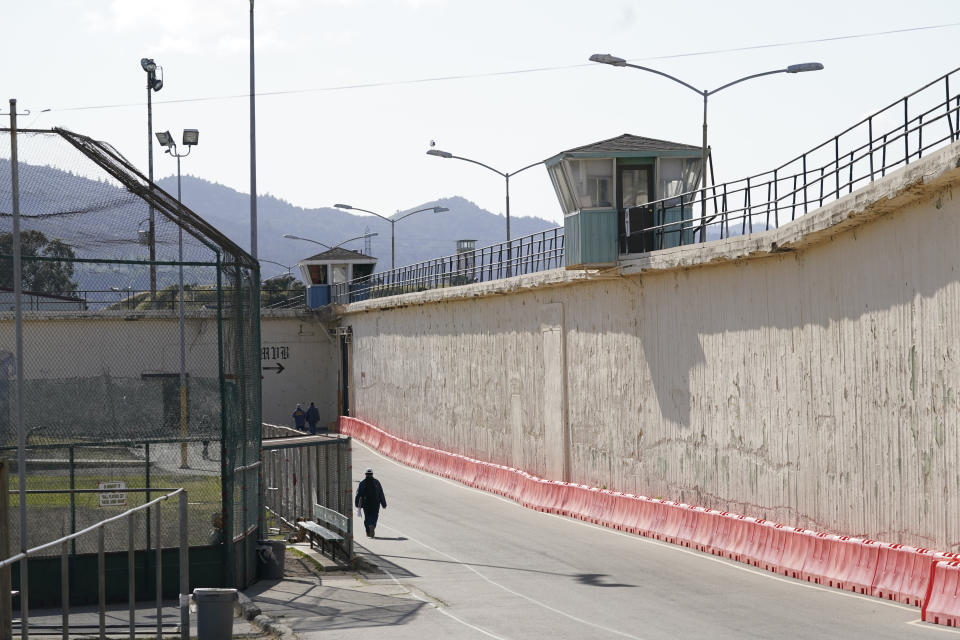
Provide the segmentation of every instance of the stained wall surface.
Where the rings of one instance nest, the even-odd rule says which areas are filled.
[[[557,272],[354,304],[344,308],[340,322],[351,327],[352,414],[408,439],[542,475],[772,519],[791,525],[960,552],[960,451],[957,410],[960,381],[960,152],[956,145],[780,229],[729,240],[650,253],[608,272]]]
[[[178,378],[180,364],[178,317],[164,313],[136,314],[106,311],[97,313],[26,313],[24,319],[24,361],[26,418],[50,434],[81,428],[112,430],[110,425],[140,424],[145,433],[161,424],[163,416],[147,414],[143,408],[163,406],[164,381]],[[337,417],[338,348],[324,326],[307,312],[275,310],[263,312],[261,320],[262,412],[264,422],[293,426],[291,415],[297,403],[315,402],[320,411],[321,426],[329,426]],[[190,421],[219,421],[220,401],[216,316],[209,314],[188,314],[185,323],[185,345]],[[14,373],[14,314],[0,314],[0,426],[0,433],[9,431],[9,409],[5,400],[12,398]]]

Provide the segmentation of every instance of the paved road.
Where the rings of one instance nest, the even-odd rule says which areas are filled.
[[[510,501],[396,464],[355,442],[353,465],[357,483],[366,467],[372,466],[384,487],[389,507],[383,512],[376,539],[364,538],[362,523],[355,520],[360,548],[385,569],[381,575],[324,577],[322,586],[292,583],[285,588],[302,589],[303,619],[291,622],[302,638],[347,639],[478,638],[522,639],[645,638],[870,638],[960,638],[958,631],[919,622],[919,609],[796,581],[687,549],[524,508]]]

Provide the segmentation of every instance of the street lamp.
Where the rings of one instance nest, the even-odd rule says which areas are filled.
[[[365,233],[365,234],[345,240],[336,245],[332,246],[326,244],[318,241],[290,234],[283,234],[283,237],[289,239],[307,241],[325,247],[330,250],[340,247],[345,244],[355,240],[378,236],[378,233]]]
[[[148,136],[148,178],[152,190],[154,177],[153,170],[153,143],[152,120],[152,93],[161,90],[163,86],[163,75],[162,68],[157,65],[152,58],[142,58],[140,62],[142,69],[147,73],[147,114]],[[149,229],[150,291],[151,303],[155,303],[156,293],[156,265],[155,222],[154,209],[151,202],[149,209]]]
[[[288,266],[281,263],[265,259],[259,258],[258,257],[258,261],[262,263],[267,263],[279,266],[287,270],[288,277],[291,274],[292,266]],[[273,276],[276,277],[278,276]]]
[[[543,160],[533,163],[513,172],[503,172],[481,162],[436,149],[429,149],[426,153],[429,155],[447,159],[453,158],[461,160],[481,166],[501,176],[505,179],[505,185],[506,237],[508,245],[508,254],[510,249],[509,244],[511,240],[510,221],[510,205],[509,186],[511,177],[526,170],[543,163]]]
[[[181,428],[181,434],[184,439],[181,443],[181,468],[189,468],[187,456],[187,392],[185,366],[185,330],[183,252],[183,210],[181,190],[181,158],[188,156],[193,147],[198,143],[198,129],[185,129],[183,133],[182,142],[187,149],[186,153],[178,153],[176,142],[168,131],[158,132],[156,136],[160,144],[166,147],[166,152],[177,159],[177,199],[180,206],[178,212],[179,219],[178,230],[178,254],[179,270],[178,281],[179,303],[180,376]]]
[[[432,211],[436,213],[449,212],[448,208],[440,206],[434,206],[417,209],[397,218],[385,216],[375,212],[345,204],[335,204],[333,207],[344,210],[352,210],[359,211],[374,215],[391,223],[391,270],[395,269],[395,223],[417,213],[425,211]]]
[[[629,63],[624,59],[608,54],[592,54],[588,60],[617,67],[629,67],[653,73],[667,78],[703,96],[703,104],[701,186],[701,223],[706,217],[706,200],[705,196],[706,184],[706,173],[708,149],[707,136],[707,107],[708,97],[729,87],[754,78],[781,73],[796,73],[821,70],[825,67],[819,62],[793,64],[783,68],[749,75],[735,80],[712,90],[701,90],[679,79],[664,72],[654,69]],[[701,239],[704,231],[701,226]]]

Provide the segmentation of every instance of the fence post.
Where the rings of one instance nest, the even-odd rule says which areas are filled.
[[[156,539],[156,571],[155,575],[156,583],[155,587],[156,593],[156,626],[157,640],[162,640],[163,617],[162,610],[162,550],[161,527],[161,508],[162,502],[157,502],[154,507],[155,513],[155,520],[154,524]]]
[[[69,477],[70,499],[70,513],[71,525],[70,534],[76,533],[76,508],[75,491],[76,487],[75,460],[75,450],[74,446],[69,446]],[[76,556],[76,541],[74,538],[71,542],[71,551],[72,555]]]
[[[190,640],[189,583],[189,553],[188,536],[189,532],[188,521],[188,498],[187,491],[183,490],[179,495],[178,506],[180,523],[180,581],[179,600],[181,624],[181,640]]]
[[[8,473],[9,462],[0,458],[0,553],[3,559],[10,557],[9,536],[9,496]],[[11,570],[8,565],[0,569],[0,640],[12,640],[12,627]]]
[[[106,636],[106,595],[105,554],[105,537],[104,526],[102,525],[97,529],[98,537],[97,557],[98,591],[98,617],[99,639],[105,640]]]
[[[61,544],[61,592],[62,612],[61,616],[62,636],[62,640],[69,640],[69,608],[70,604],[69,599],[70,588],[69,573],[69,546],[66,541]]]

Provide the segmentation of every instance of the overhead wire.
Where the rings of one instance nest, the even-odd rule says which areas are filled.
[[[457,80],[484,78],[546,72],[598,66],[594,63],[585,62],[576,64],[536,67],[531,68],[464,74],[460,74],[391,81],[381,81],[321,87],[256,92],[256,97],[290,95],[409,85]],[[660,55],[628,58],[629,62],[637,62],[684,58],[775,48],[885,36],[913,32],[948,28],[960,26],[960,22],[949,23],[863,33],[761,44]],[[172,104],[227,100],[250,97],[248,93],[217,96],[208,96],[163,100],[153,100],[154,104]],[[143,106],[142,102],[67,107],[43,110],[60,112],[92,110]]]

